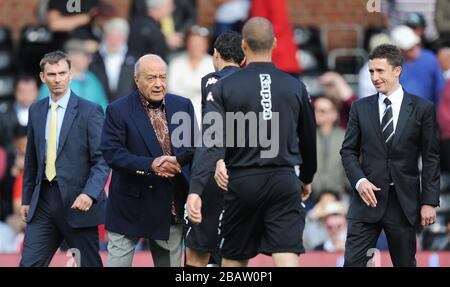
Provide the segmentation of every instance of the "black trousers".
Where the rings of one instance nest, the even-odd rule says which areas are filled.
[[[416,267],[416,262],[415,258],[416,250],[416,227],[410,224],[405,215],[400,205],[394,186],[391,186],[389,194],[388,203],[385,213],[380,221],[375,223],[368,223],[353,219],[349,219],[347,237],[345,249],[345,258],[344,267],[365,267],[374,254],[370,249],[375,248],[379,236],[382,230],[384,230],[387,238],[390,256],[394,267]]]
[[[80,267],[102,267],[102,263],[99,253],[98,226],[83,228],[73,228],[65,221],[65,208],[63,205],[61,196],[57,183],[43,183],[37,208],[32,221],[26,225],[22,256],[20,264],[21,267],[45,267],[49,265],[53,256],[64,239],[69,247],[74,249],[73,258],[69,255],[66,262],[71,263],[74,259]]]

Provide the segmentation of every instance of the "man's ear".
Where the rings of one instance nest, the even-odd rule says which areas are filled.
[[[242,38],[241,44],[241,48],[244,52],[245,54],[245,52],[248,48],[248,46],[245,40],[243,39]]]
[[[133,78],[136,85],[138,88],[138,79],[137,75],[133,75],[135,76]]]
[[[275,49],[277,46],[277,39],[278,38],[274,37],[274,41],[272,47],[272,49]]]
[[[396,66],[394,69],[395,73],[396,71],[396,76],[399,78],[402,72],[402,67],[400,66]]]

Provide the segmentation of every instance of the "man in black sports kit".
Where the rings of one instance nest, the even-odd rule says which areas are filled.
[[[244,25],[242,47],[248,63],[247,67],[217,82],[206,99],[205,116],[210,112],[221,114],[224,124],[224,148],[219,143],[195,157],[192,170],[190,192],[187,202],[187,211],[190,221],[195,224],[202,222],[202,200],[200,196],[203,190],[199,184],[207,175],[201,173],[202,169],[213,169],[216,161],[223,158],[227,166],[229,175],[214,177],[220,186],[229,186],[225,196],[224,212],[220,221],[222,240],[220,245],[223,258],[221,266],[246,266],[249,259],[260,253],[272,255],[274,266],[298,266],[298,255],[304,252],[302,236],[305,219],[305,211],[301,204],[311,193],[311,184],[316,168],[316,130],[313,110],[304,84],[297,79],[278,70],[271,62],[272,49],[277,47],[272,26],[268,20],[259,17],[251,19]],[[244,122],[228,125],[228,116],[240,114],[245,115]],[[263,132],[272,140],[270,146],[260,138]],[[293,167],[300,165],[300,181]],[[259,140],[256,145],[254,133],[259,132]],[[251,117],[260,119],[252,126]],[[218,170],[226,169],[222,163]],[[244,137],[239,137],[240,133],[244,133]]]
[[[213,177],[214,173],[214,169],[210,170],[204,170],[201,172],[210,176],[204,176],[198,183],[200,188],[204,191],[202,195],[203,207],[203,215],[209,219],[197,225],[190,225],[185,238],[186,252],[186,266],[190,266],[203,267],[207,265],[212,253],[216,263],[221,263],[217,261],[220,257],[217,251],[218,243],[218,232],[219,216],[222,211],[225,192],[218,187]],[[241,48],[241,44],[242,38],[240,34],[230,31],[222,34],[217,38],[214,44],[214,48],[213,61],[216,72],[211,73],[203,77],[201,82],[202,94],[202,112],[204,109],[206,99],[212,88],[216,82],[239,70],[240,65],[244,59],[244,54]],[[196,156],[202,153],[202,147],[196,150]]]

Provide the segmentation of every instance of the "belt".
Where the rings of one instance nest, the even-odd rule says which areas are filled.
[[[59,183],[55,180],[50,181],[46,178],[45,177],[42,181],[43,186],[44,184],[50,186],[55,186]]]

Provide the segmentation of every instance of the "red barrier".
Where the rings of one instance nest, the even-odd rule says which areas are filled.
[[[309,252],[300,256],[300,266],[305,267],[331,267],[342,266],[343,262],[343,253],[337,253],[313,252]],[[416,256],[418,267],[450,267],[450,252],[418,252]],[[135,253],[133,264],[134,267],[150,267],[154,265],[151,258],[150,252],[143,251]],[[70,254],[61,252],[56,254],[52,261],[51,266],[58,267],[72,266],[74,261]],[[20,259],[20,254],[0,254],[0,267],[13,267],[18,266]],[[272,262],[271,257],[262,255],[260,255],[249,261],[249,266],[254,267],[272,267]],[[388,252],[381,252],[379,257],[380,261],[376,262],[376,265],[384,267],[392,266]],[[106,264],[107,255],[106,251],[101,253],[104,264]]]

